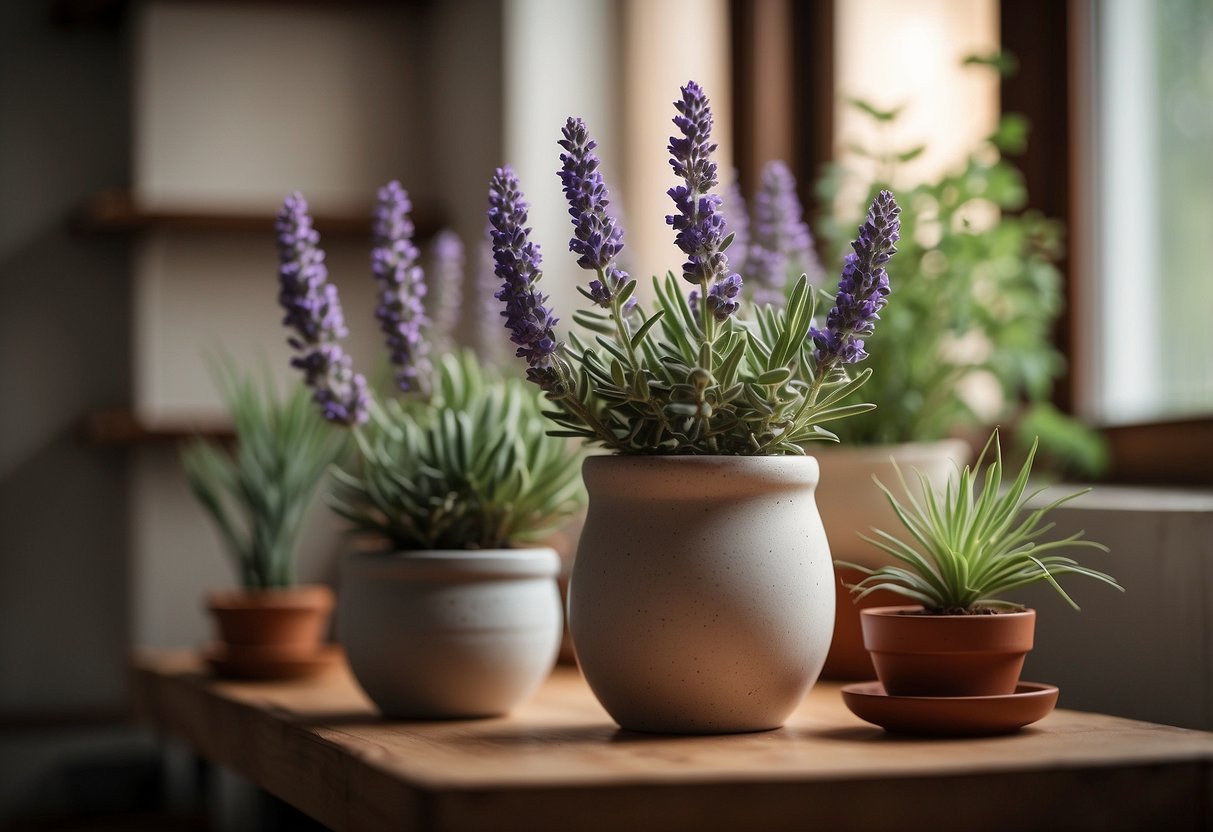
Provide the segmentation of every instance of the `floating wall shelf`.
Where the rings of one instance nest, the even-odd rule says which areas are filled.
[[[113,408],[90,412],[84,417],[79,429],[80,441],[93,446],[125,446],[170,444],[196,437],[201,437],[219,440],[232,440],[235,434],[231,425],[214,416],[191,417],[183,415],[153,420],[141,416],[129,409]]]
[[[72,227],[79,232],[91,234],[125,234],[153,230],[256,233],[269,235],[273,233],[274,215],[272,211],[260,212],[244,208],[229,210],[208,207],[204,209],[168,208],[149,208],[142,206],[129,191],[122,189],[102,191],[90,198],[72,219]],[[316,212],[313,222],[323,238],[369,239],[371,205],[363,212]],[[423,204],[414,208],[413,217],[419,239],[431,238],[442,226],[442,214],[431,207]]]

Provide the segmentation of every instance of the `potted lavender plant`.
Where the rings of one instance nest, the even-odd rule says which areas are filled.
[[[375,401],[339,344],[345,330],[337,289],[328,281],[318,237],[301,196],[288,197],[277,219],[281,291],[295,359],[326,419],[351,428],[357,449],[355,466],[335,473],[339,487],[333,503],[337,511],[382,543],[369,551],[354,551],[343,560],[338,601],[338,633],[356,678],[386,716],[418,718],[490,716],[506,712],[532,692],[551,670],[560,640],[562,619],[555,581],[560,562],[555,552],[536,543],[584,502],[577,476],[579,458],[564,441],[543,434],[538,394],[517,380],[504,381],[480,370],[471,354],[457,352],[431,360],[424,274],[419,266],[407,193],[395,181],[381,189],[375,211],[372,269],[380,288],[376,315],[387,340],[400,397]],[[450,270],[459,253],[449,237],[441,244],[439,273]]]
[[[676,210],[667,220],[686,259],[680,274],[692,291],[671,273],[653,282],[658,307],[650,312],[636,299],[636,281],[619,267],[623,231],[607,210],[608,196],[585,124],[570,117],[563,130],[561,175],[575,229],[569,247],[594,276],[582,293],[596,308],[573,315],[588,335],[556,336],[556,319],[538,288],[541,258],[526,226],[528,208],[512,170],[499,168],[490,182],[489,209],[495,260],[511,339],[528,365],[527,378],[545,392],[557,436],[576,437],[614,453],[587,458],[583,472],[591,502],[572,575],[569,604],[570,627],[582,669],[597,698],[621,726],[646,731],[717,734],[779,727],[813,683],[824,661],[833,625],[834,594],[828,545],[813,499],[819,466],[803,452],[808,442],[835,438],[823,425],[870,408],[848,401],[870,374],[853,372],[889,289],[884,265],[895,251],[899,209],[889,192],[874,199],[823,327],[814,326],[815,292],[803,278],[796,282],[783,309],[758,309],[752,321],[738,319],[742,280],[730,267],[711,138],[712,116],[707,96],[693,80],[681,89],[670,162],[681,183],[669,191]]]
[[[331,663],[332,653],[321,647],[333,606],[333,592],[325,585],[297,585],[294,581],[294,557],[304,515],[328,467],[343,454],[346,441],[313,413],[307,396],[301,390],[286,398],[279,397],[271,382],[242,377],[228,366],[220,375],[227,405],[235,426],[235,448],[197,438],[182,451],[182,463],[190,489],[212,520],[239,576],[240,589],[209,592],[206,605],[216,623],[220,640],[206,650],[207,661],[218,674],[235,678],[276,679],[309,676]]]

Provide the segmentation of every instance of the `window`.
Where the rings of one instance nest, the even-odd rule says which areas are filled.
[[[1095,160],[1090,196],[1094,211],[1094,295],[1088,327],[1094,372],[1085,409],[1100,423],[1119,424],[1213,413],[1213,139],[1213,6],[1206,0],[1107,0],[1092,5],[1090,40],[1093,71],[1091,89]]]
[[[1054,177],[1056,195],[1064,198],[1071,227],[1070,324],[1060,335],[1072,359],[1071,383],[1061,398],[1104,431],[1114,455],[1110,478],[1121,481],[1213,485],[1213,264],[1213,158],[1208,151],[1213,134],[1213,9],[1203,0],[1078,0],[1054,10],[1054,28],[1064,34],[1050,41],[1032,15],[1045,13],[1048,0],[1029,0],[1024,4],[1003,4],[1004,44],[1009,21],[1022,18],[1012,43],[1048,71],[1067,78],[1070,103],[1064,118],[1045,121],[1049,131],[1034,138],[1069,147],[1065,165],[1038,164],[1037,177]],[[1022,89],[1028,109],[1041,99]]]
[[[1068,309],[1054,336],[1070,363],[1054,394],[1058,405],[1102,429],[1112,450],[1111,480],[1213,485],[1213,157],[1213,6],[1205,0],[1005,0],[992,6],[998,43],[1019,58],[1019,71],[1000,85],[1001,110],[1025,114],[1032,127],[1028,151],[1014,161],[1025,177],[1031,208],[1066,221],[1068,241],[1064,270]],[[846,34],[878,0],[842,3],[837,0],[767,0],[763,3],[732,0],[737,166],[753,180],[764,146],[748,125],[765,124],[761,111],[774,105],[795,107],[790,142],[803,197],[820,164],[834,156],[836,97],[846,95],[847,55],[879,52],[881,61],[922,39],[911,24],[920,15],[919,29],[979,25],[984,3],[887,0],[877,17],[879,34],[849,43]],[[787,7],[792,53],[785,70],[792,79],[787,101],[774,101],[765,63],[759,9]],[[888,86],[899,87],[907,78],[898,75]]]

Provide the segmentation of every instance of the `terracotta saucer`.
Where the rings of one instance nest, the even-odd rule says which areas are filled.
[[[324,645],[309,655],[287,655],[276,656],[269,652],[249,653],[231,649],[221,643],[214,643],[203,649],[203,657],[214,673],[222,678],[249,680],[294,680],[315,676],[334,665],[343,656],[339,645]]]
[[[1020,681],[1014,694],[994,696],[936,697],[892,696],[886,694],[881,683],[873,681],[846,685],[842,689],[843,699],[848,708],[856,715],[891,732],[935,736],[988,736],[1011,733],[1046,716],[1054,709],[1058,696],[1057,686]]]

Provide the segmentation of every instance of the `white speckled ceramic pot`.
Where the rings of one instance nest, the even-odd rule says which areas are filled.
[[[825,534],[814,500],[819,465],[812,457],[635,457],[605,456],[586,459],[583,470],[590,504],[571,579],[568,619],[579,662],[590,687],[610,715],[624,728],[642,731],[710,734],[767,730],[781,726],[815,681],[826,657],[834,622],[833,570]]]
[[[353,675],[385,716],[400,718],[443,718],[496,716],[507,712],[535,691],[553,668],[562,633],[561,603],[555,580],[561,566],[556,552],[546,549],[396,552],[353,552],[342,563],[337,612],[337,637],[345,648]]]

